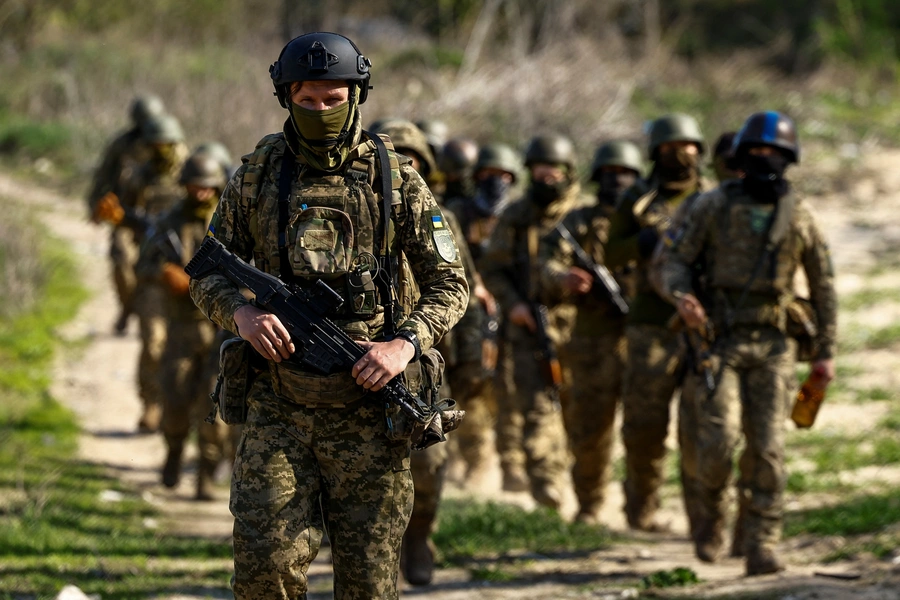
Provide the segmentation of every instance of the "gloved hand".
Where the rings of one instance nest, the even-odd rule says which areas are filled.
[[[182,266],[172,262],[168,262],[163,265],[162,278],[164,283],[169,290],[176,296],[183,296],[189,294],[189,288],[190,278],[184,270]]]
[[[94,223],[108,222],[114,225],[118,225],[124,219],[125,213],[116,194],[112,192],[108,192],[100,198],[94,208],[92,219]]]
[[[650,257],[653,253],[659,240],[659,235],[655,227],[645,227],[639,231],[637,240],[639,255],[645,259]]]

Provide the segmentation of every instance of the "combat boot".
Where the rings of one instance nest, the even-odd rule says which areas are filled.
[[[778,557],[773,548],[766,546],[756,546],[748,549],[746,560],[746,576],[753,576],[769,574],[780,572],[785,570],[785,565]]]
[[[562,502],[562,497],[560,492],[554,484],[550,482],[540,482],[532,481],[531,490],[533,499],[541,506],[549,508],[557,511],[561,508]]]
[[[521,466],[511,466],[507,465],[503,467],[503,475],[502,490],[510,492],[524,492],[529,491],[529,477]]]
[[[402,539],[401,552],[401,569],[406,580],[410,584],[416,586],[422,586],[430,584],[433,578],[434,564],[434,547],[430,537],[434,515],[418,515],[414,514]]]
[[[180,480],[181,470],[181,464],[183,449],[183,444],[170,444],[166,460],[162,470],[162,481],[165,486],[169,488],[173,488],[177,486]]]
[[[197,476],[197,485],[195,499],[199,501],[211,501],[215,499],[213,491],[213,484],[216,465],[212,464],[208,461],[201,458],[199,462]]]
[[[698,559],[704,562],[713,563],[717,561],[720,555],[723,544],[722,522],[720,520],[705,518],[700,518],[698,521],[694,537],[695,553]]]
[[[581,523],[593,526],[601,525],[600,506],[582,506],[575,517],[575,521]]]

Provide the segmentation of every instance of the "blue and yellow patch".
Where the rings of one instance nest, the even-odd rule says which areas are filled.
[[[207,237],[215,237],[216,230],[219,220],[218,214],[214,214],[209,225],[208,230],[206,234]]]
[[[444,227],[443,217],[440,215],[433,215],[431,218],[433,229],[443,229]]]

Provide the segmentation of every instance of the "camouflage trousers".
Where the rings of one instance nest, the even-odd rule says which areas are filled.
[[[414,505],[412,518],[431,523],[436,516],[446,476],[448,460],[447,443],[439,443],[421,451],[412,452],[410,459],[410,465],[412,477],[414,484]]]
[[[536,358],[539,353],[536,337],[520,327],[508,324],[498,367],[497,396],[498,413],[497,426],[497,449],[505,472],[524,468],[528,475],[532,494],[539,503],[557,509],[561,498],[559,475],[567,468],[568,459],[565,444],[565,433],[558,405]]]
[[[164,404],[161,383],[161,361],[166,345],[167,326],[164,311],[164,290],[157,284],[144,283],[136,290],[134,306],[140,322],[139,330],[141,341],[138,369],[138,382],[139,394],[146,410],[150,407],[160,407]]]
[[[134,312],[135,295],[137,284],[135,269],[139,254],[139,244],[135,242],[133,233],[129,228],[117,227],[111,231],[110,250],[110,257],[112,265],[112,276],[115,290],[119,301],[122,314],[128,315]]]
[[[161,386],[164,398],[162,410],[161,430],[169,447],[182,448],[191,430],[197,429],[201,468],[212,471],[222,460],[233,457],[230,428],[219,419],[213,425],[204,421],[212,406],[209,396],[214,386],[218,368],[211,369],[210,364],[216,331],[215,325],[206,320],[170,321],[166,338],[166,344],[161,366]]]
[[[326,529],[330,540],[334,573],[334,599],[339,600],[372,598],[397,599],[398,595],[399,556],[401,541],[412,511],[413,487],[409,468],[410,440],[389,441],[382,404],[367,397],[343,407],[313,408],[296,404],[275,396],[270,375],[257,377],[248,395],[249,412],[234,465],[230,505],[234,518],[234,592],[236,600],[274,599],[293,600],[306,597],[308,567],[317,554]]]
[[[682,496],[692,539],[698,541],[698,536],[702,535],[705,516],[702,507],[702,486],[699,472],[698,437],[701,415],[701,406],[707,393],[705,377],[688,370],[682,382],[678,411],[678,440],[680,452],[680,474],[682,489]]]
[[[445,376],[449,384],[450,394],[457,402],[460,409],[466,410],[466,418],[451,439],[452,446],[466,464],[468,476],[486,467],[494,450],[492,443],[492,437],[497,409],[493,382],[485,375],[480,360],[459,364],[447,369]]]
[[[639,529],[651,528],[654,524],[654,515],[660,504],[659,489],[662,483],[671,401],[678,387],[683,353],[678,335],[667,328],[653,325],[628,325],[626,329],[627,347],[627,361],[623,384],[623,419],[622,434],[626,455],[626,474],[624,489],[626,502],[625,511],[630,526]]]
[[[744,551],[773,546],[780,540],[783,512],[783,494],[786,478],[784,463],[784,421],[789,400],[796,391],[794,342],[773,327],[738,327],[728,337],[717,340],[714,350],[714,369],[719,372],[715,393],[698,395],[697,463],[700,486],[700,508],[702,516],[716,522],[722,522],[726,511],[727,491],[733,472],[733,457],[743,432],[745,449],[739,461],[740,475],[738,486],[741,502],[746,508]]]
[[[609,480],[610,465],[614,435],[614,421],[621,393],[621,384],[625,355],[625,340],[621,333],[615,332],[599,336],[573,336],[569,343],[560,349],[560,358],[566,372],[566,379],[570,382],[568,393],[563,395],[562,410],[570,449],[575,457],[572,472],[573,483],[581,514],[597,516],[604,499],[606,486]]]

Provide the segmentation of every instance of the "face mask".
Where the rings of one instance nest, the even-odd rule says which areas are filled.
[[[781,153],[763,156],[748,154],[745,158],[746,175],[743,181],[744,188],[751,196],[764,202],[774,202],[788,193],[790,188],[788,183],[784,178],[784,173],[789,163],[789,159]]]
[[[554,201],[559,199],[564,195],[570,184],[566,179],[555,183],[546,183],[538,181],[532,181],[531,188],[531,198],[537,205],[543,208],[548,206]]]
[[[357,95],[351,91],[350,99],[339,106],[321,111],[307,109],[293,103],[290,110],[293,127],[299,138],[299,152],[313,168],[324,171],[334,170],[342,164],[350,152],[354,128],[358,128]]]
[[[636,180],[636,176],[633,172],[619,173],[612,171],[601,171],[599,177],[598,199],[601,204],[611,205],[615,205],[619,197],[623,192],[634,184]]]
[[[679,147],[675,152],[660,154],[657,166],[657,170],[661,178],[665,181],[682,181],[690,179],[696,176],[699,162],[699,154],[689,152],[687,147]]]
[[[158,173],[164,173],[169,171],[175,166],[177,155],[176,144],[163,144],[161,145],[154,145],[152,149],[151,161]]]
[[[493,214],[496,207],[499,204],[507,197],[511,185],[501,177],[502,176],[490,176],[478,181],[477,188],[477,192],[474,202],[477,209],[485,216]]]

